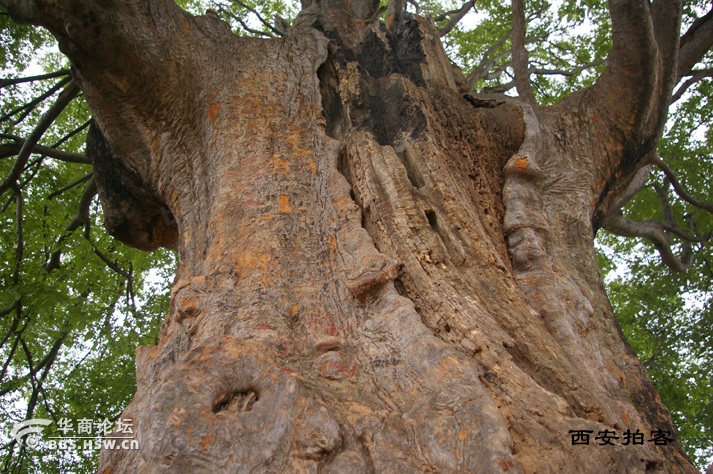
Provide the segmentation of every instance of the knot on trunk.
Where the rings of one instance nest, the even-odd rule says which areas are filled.
[[[194,348],[165,378],[166,382],[156,389],[149,404],[148,416],[140,420],[138,432],[141,442],[141,455],[146,466],[150,466],[150,472],[281,472],[287,468],[308,472],[325,469],[329,472],[367,472],[368,464],[352,436],[345,432],[328,408],[310,395],[297,378],[278,368],[265,344],[228,337]]]

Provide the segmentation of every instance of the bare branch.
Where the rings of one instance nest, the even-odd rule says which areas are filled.
[[[649,177],[653,165],[645,165],[627,179],[623,179],[617,182],[613,188],[608,192],[605,198],[601,203],[602,215],[605,216],[609,214],[620,210],[644,187]]]
[[[0,184],[0,195],[8,189],[14,185],[21,174],[34,148],[38,143],[42,136],[54,121],[67,106],[79,93],[79,88],[73,80],[67,86],[60,94],[56,102],[50,108],[40,119],[38,123],[23,145],[9,174]]]
[[[525,44],[527,23],[525,13],[524,0],[512,0],[512,16],[513,26],[512,49],[512,58],[514,74],[514,80],[517,91],[521,99],[530,104],[536,103],[532,87],[529,76],[529,56]]]
[[[492,80],[499,79],[506,71],[506,69],[510,66],[509,62],[502,65],[496,69],[490,72],[483,78],[487,80]]]
[[[483,78],[487,75],[489,70],[493,63],[498,60],[494,58],[490,58],[493,53],[504,46],[512,33],[512,29],[509,29],[503,37],[487,49],[483,55],[481,60],[471,73],[467,76],[466,80],[471,88],[477,79]],[[501,55],[497,57],[503,56]]]
[[[656,193],[658,198],[661,203],[664,215],[664,219],[667,224],[671,226],[675,226],[675,219],[669,197],[670,180],[664,178],[663,186],[659,186],[654,183],[653,188]]]
[[[68,75],[70,71],[67,69],[62,69],[55,72],[42,75],[18,78],[14,78],[0,79],[0,89],[13,85],[22,83],[31,82],[49,79]]]
[[[580,65],[570,70],[560,69],[531,68],[530,71],[531,74],[542,75],[560,75],[568,77],[575,76],[588,69],[599,66],[606,62],[603,60],[597,60]]]
[[[0,311],[0,319],[5,317],[7,315],[14,311],[17,307],[18,302],[16,300],[13,304],[8,307],[1,310]],[[4,343],[5,342],[0,342],[0,347],[2,347]]]
[[[668,229],[662,223],[650,220],[644,221],[635,221],[627,218],[622,215],[621,210],[611,214],[605,218],[602,224],[603,228],[615,234],[627,237],[639,237],[647,239],[652,243],[659,253],[664,263],[673,270],[677,272],[683,272],[687,271],[691,264],[692,258],[692,253],[689,245],[684,245],[684,249],[680,258],[676,257],[672,251],[669,238],[666,233]]]
[[[713,46],[713,9],[705,15],[694,22],[680,39],[677,74],[678,77],[677,82],[690,73],[694,67]]]
[[[13,187],[15,193],[16,207],[16,214],[15,218],[16,222],[16,238],[17,242],[15,258],[15,265],[13,279],[15,285],[19,285],[21,266],[24,254],[23,220],[24,200],[20,187],[15,184]]]
[[[47,196],[47,199],[52,199],[57,196],[75,187],[92,178],[93,174],[94,173],[90,173],[66,186],[63,187],[53,192]],[[86,188],[85,191],[86,193]]]
[[[15,339],[11,348],[9,352],[8,357],[3,365],[2,369],[0,372],[0,382],[4,381],[7,374],[8,369],[18,347],[21,336],[22,331],[17,332],[17,326],[19,323],[20,318],[18,316],[13,323],[13,326],[4,339],[3,346],[8,339],[15,333]],[[0,390],[0,396],[1,396],[15,389],[14,387],[10,387],[6,389]]]
[[[50,260],[44,266],[45,271],[49,273],[59,268],[62,251],[61,247],[64,241],[77,229],[82,225],[89,228],[90,222],[89,210],[92,201],[97,192],[97,187],[92,175],[88,175],[92,177],[90,181],[85,188],[78,204],[78,210],[76,215],[65,228],[65,233],[59,239],[57,245],[59,249],[52,253]],[[74,183],[69,186],[73,186],[78,183]],[[81,179],[83,180],[87,178],[87,177]]]
[[[60,146],[77,134],[89,127],[92,122],[92,117],[90,119],[84,122],[84,123],[67,134],[59,140],[51,145],[51,148],[56,148]]]
[[[234,3],[238,5],[252,13],[256,16],[261,23],[273,33],[278,36],[284,36],[281,32],[271,25],[268,21],[264,19],[260,13],[254,8],[253,8],[239,0],[230,0]],[[241,24],[245,24],[242,22],[241,20]]]
[[[17,114],[21,112],[25,112],[21,117],[14,122],[16,124],[26,117],[35,107],[71,81],[71,78],[64,78],[47,91],[31,101],[7,113],[0,118],[0,122],[5,121]]]
[[[703,69],[705,70],[693,71],[690,72],[690,76],[676,91],[673,95],[671,101],[673,103],[679,100],[683,95],[690,87],[698,82],[703,79],[713,77],[713,69]]]
[[[71,153],[41,145],[36,145],[32,148],[31,152],[49,157],[61,161],[73,163],[88,164],[92,164],[91,160],[84,154]],[[11,138],[15,143],[10,143],[0,144],[0,159],[6,158],[18,154],[27,140],[18,137],[2,134],[0,138]]]
[[[104,253],[100,251],[98,247],[94,243],[90,241],[92,245],[94,253],[113,271],[119,275],[128,279],[132,278],[131,277],[130,273],[123,270],[116,262],[112,262]]]
[[[515,87],[515,81],[510,81],[501,85],[483,88],[482,93],[504,93],[511,90]]]
[[[449,16],[456,13],[461,9],[459,8],[460,9],[456,9],[448,11],[447,11],[434,15],[430,16],[434,22],[439,22],[445,20]]]
[[[661,169],[670,182],[677,194],[684,200],[694,206],[708,211],[709,212],[713,213],[713,203],[704,202],[693,197],[687,192],[677,179],[671,168],[662,160],[657,155],[653,155],[649,158],[648,162],[656,166]]]
[[[274,38],[274,36],[268,33],[250,28],[247,24],[243,19],[224,8],[224,7],[220,6],[219,9],[221,12],[229,16],[240,24],[243,29],[249,33],[252,34],[269,38]]]
[[[475,1],[469,1],[462,5],[460,9],[445,13],[443,19],[450,17],[446,25],[438,29],[438,33],[441,37],[446,35],[452,31],[462,19],[475,5]]]

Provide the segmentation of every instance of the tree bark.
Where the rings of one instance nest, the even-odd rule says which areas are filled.
[[[139,451],[103,451],[99,472],[696,472],[677,443],[599,446],[594,437],[601,431],[673,431],[668,414],[622,335],[605,294],[592,246],[597,217],[621,196],[658,139],[675,75],[676,15],[642,1],[612,1],[614,50],[600,83],[547,110],[512,100],[481,100],[458,92],[466,80],[450,65],[431,21],[403,14],[390,31],[372,20],[378,2],[335,0],[303,2],[304,9],[285,38],[272,40],[238,38],[216,16],[191,17],[167,0],[88,1],[1,1],[15,18],[46,26],[59,40],[96,118],[88,147],[109,231],[121,240],[141,248],[176,247],[180,259],[169,313],[162,325],[160,343],[137,350],[137,395],[121,417],[134,419],[140,445]],[[593,430],[590,446],[573,445],[570,430]],[[629,38],[629,23],[642,30]]]

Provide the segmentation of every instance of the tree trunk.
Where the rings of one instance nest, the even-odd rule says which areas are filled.
[[[388,30],[372,19],[376,2],[329,0],[308,2],[285,39],[269,40],[238,38],[216,16],[191,17],[166,0],[119,1],[4,1],[16,18],[45,26],[56,36],[96,117],[88,142],[109,232],[138,248],[174,247],[180,256],[171,309],[162,326],[160,344],[137,350],[137,395],[121,417],[134,419],[140,451],[103,451],[100,472],[695,472],[677,442],[624,444],[624,431],[673,431],[668,413],[619,329],[604,291],[592,244],[598,218],[623,190],[657,140],[670,95],[665,42],[654,10],[639,43],[615,36],[646,2],[611,2],[615,39],[609,66],[597,85],[551,108],[535,108],[512,99],[475,97],[463,91],[463,75],[451,66],[430,20],[402,15]],[[574,445],[570,430],[592,430],[590,445]],[[594,438],[606,430],[620,437],[604,447]]]

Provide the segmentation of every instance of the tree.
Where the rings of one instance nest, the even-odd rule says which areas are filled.
[[[593,84],[545,107],[536,105],[530,72],[523,2],[513,1],[512,70],[519,99],[472,93],[478,74],[465,77],[446,57],[433,21],[404,13],[404,2],[392,2],[383,27],[374,1],[307,1],[283,39],[238,38],[214,12],[192,17],[168,0],[97,2],[85,0],[51,2],[1,0],[13,19],[47,27],[71,61],[73,79],[20,148],[0,191],[14,194],[18,210],[24,199],[18,179],[47,124],[81,88],[95,118],[86,143],[108,231],[119,240],[140,249],[175,248],[180,255],[170,311],[162,326],[160,342],[137,352],[137,394],[123,414],[138,426],[141,451],[104,451],[99,471],[130,472],[329,469],[335,472],[388,471],[548,471],[573,465],[596,470],[695,472],[678,443],[621,443],[624,431],[672,432],[671,419],[617,325],[596,262],[593,237],[598,228],[631,226],[619,211],[654,165],[662,166],[655,152],[675,87],[711,48],[711,14],[701,17],[680,37],[681,3],[611,0],[612,45],[605,68]],[[574,446],[575,435],[588,432],[613,446]],[[656,240],[663,257],[675,265],[669,239]],[[444,17],[446,30],[466,10],[465,6]],[[670,223],[665,232],[683,233]]]

